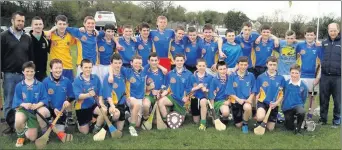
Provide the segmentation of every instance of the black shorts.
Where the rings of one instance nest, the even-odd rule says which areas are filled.
[[[239,103],[235,103],[231,105],[232,113],[234,121],[235,124],[239,123],[243,121],[243,115],[244,111],[243,109],[243,105],[237,104]]]
[[[271,111],[268,121],[272,122],[276,122],[277,120],[278,110],[278,106],[276,107],[272,110]],[[269,110],[269,105],[262,102],[259,102],[258,100],[257,105],[257,109],[260,108],[266,109],[265,110],[267,114],[268,108]]]
[[[60,115],[60,117],[56,123],[57,124],[63,124],[64,125],[66,121],[66,117],[67,118],[65,113],[65,111],[61,117]],[[49,107],[48,110],[49,108],[50,113],[52,118],[55,119],[56,118],[56,114],[54,113],[54,109],[53,109]]]
[[[191,114],[194,116],[199,116],[200,114],[200,104],[199,106],[200,102],[200,99],[196,98],[191,98],[191,105],[190,106],[191,110]]]
[[[196,66],[191,66],[185,65],[186,68],[193,73],[197,70]]]
[[[260,74],[264,73],[267,69],[267,67],[258,66],[254,66],[256,67],[248,68],[248,72],[250,72],[254,74],[254,75],[256,79]]]
[[[119,111],[120,113],[120,117],[119,115],[118,121],[124,121],[125,119],[125,111],[128,110],[129,112],[129,108],[125,106],[127,105],[124,104],[119,104],[115,106]],[[107,112],[108,110],[107,114],[111,114],[109,112],[109,105],[107,108],[108,108]]]
[[[75,111],[76,113],[77,119],[79,126],[82,126],[87,124],[92,120],[93,116],[97,116],[93,114],[95,113],[93,113],[95,109],[97,106],[96,104],[90,107],[91,108],[77,110]]]

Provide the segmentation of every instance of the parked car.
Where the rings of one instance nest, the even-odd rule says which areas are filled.
[[[8,27],[6,26],[1,26],[0,31],[1,32],[8,30]]]
[[[114,14],[114,12],[106,11],[97,11],[95,14],[95,28],[98,30],[103,30],[103,29],[106,23],[107,24],[114,24],[115,28],[115,32],[117,32],[117,25],[116,18]]]

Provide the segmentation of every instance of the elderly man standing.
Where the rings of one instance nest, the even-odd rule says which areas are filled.
[[[14,118],[14,116],[8,116],[12,106],[13,97],[16,84],[23,80],[22,66],[25,62],[33,60],[33,54],[32,41],[30,35],[24,34],[23,27],[24,29],[25,18],[24,13],[20,12],[16,12],[12,14],[11,24],[13,25],[8,30],[1,33],[1,70],[4,74],[3,78],[4,80],[3,88],[4,90],[4,101],[5,103],[4,108],[5,118]],[[3,134],[7,134],[14,133],[13,125],[8,128],[9,129],[4,130]]]
[[[341,116],[340,112],[341,104],[341,51],[340,30],[340,26],[336,23],[332,23],[328,25],[328,32],[329,36],[323,43],[324,50],[323,51],[323,58],[321,64],[321,76],[319,92],[320,92],[320,123],[323,125],[327,124],[327,116],[329,108],[330,95],[332,95],[334,103],[333,116],[333,120],[332,122],[335,127],[341,124]]]

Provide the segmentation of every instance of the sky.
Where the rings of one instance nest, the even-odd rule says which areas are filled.
[[[195,11],[213,10],[224,13],[228,12],[230,10],[236,10],[244,12],[250,19],[254,20],[258,17],[264,15],[271,16],[276,9],[280,9],[284,11],[284,20],[289,18],[288,12],[289,12],[289,1],[172,1],[176,5],[180,5],[185,8],[189,11]],[[292,5],[291,14],[301,14],[308,17],[311,21],[311,18],[317,17],[318,13],[318,9],[320,9],[320,14],[327,14],[332,13],[337,17],[341,17],[341,1],[292,1]]]

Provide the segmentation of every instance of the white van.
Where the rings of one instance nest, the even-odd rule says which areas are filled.
[[[103,30],[103,29],[106,23],[107,24],[114,24],[115,28],[115,33],[117,29],[117,26],[116,19],[114,13],[115,12],[105,11],[97,11],[95,14],[95,28],[98,30]]]

